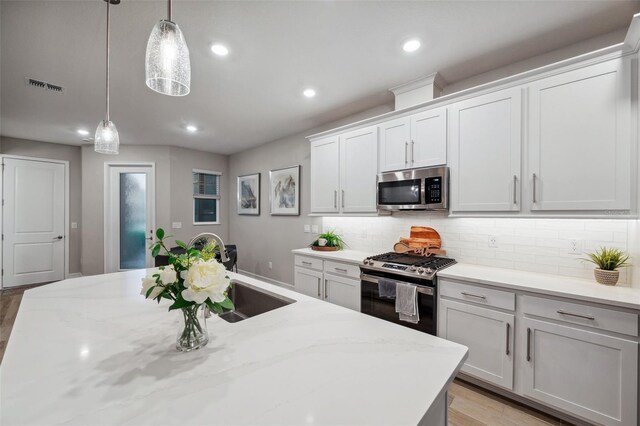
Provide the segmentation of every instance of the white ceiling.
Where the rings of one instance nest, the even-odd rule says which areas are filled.
[[[525,1],[357,2],[335,1],[308,2],[258,1],[174,1],[173,17],[183,30],[191,52],[192,76],[191,94],[181,98],[164,97],[147,89],[144,82],[144,59],[147,37],[156,21],[165,17],[166,2],[124,0],[112,10],[112,67],[111,117],[120,131],[121,143],[176,145],[229,154],[311,128],[392,100],[389,88],[438,70],[449,83],[627,26],[640,3],[627,1]],[[104,114],[104,37],[106,5],[102,0],[38,1],[1,1],[1,134],[6,136],[63,143],[81,143],[77,128],[87,128],[92,134]],[[60,96],[24,86],[24,77],[40,79],[66,87],[66,93]],[[401,43],[411,37],[421,38],[423,47],[411,55],[402,51]],[[224,42],[231,52],[225,59],[213,56],[208,48],[213,42]],[[301,91],[311,85],[319,92],[315,99],[303,98]],[[188,134],[183,127],[190,122],[202,129],[195,134]]]

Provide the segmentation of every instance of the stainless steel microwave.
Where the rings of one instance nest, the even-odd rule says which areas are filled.
[[[382,210],[398,211],[405,210],[448,210],[449,167],[442,166],[382,173],[377,176],[377,209]]]

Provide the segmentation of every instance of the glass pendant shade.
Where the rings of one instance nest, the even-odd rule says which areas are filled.
[[[151,89],[159,93],[172,96],[186,96],[190,91],[191,68],[190,64],[189,51],[184,36],[177,24],[168,20],[161,20],[154,27],[149,38],[146,51],[145,71],[146,79],[146,85]]]
[[[112,121],[102,120],[98,125],[95,135],[94,144],[94,148],[96,152],[104,154],[119,154],[119,137],[117,129],[115,125]]]

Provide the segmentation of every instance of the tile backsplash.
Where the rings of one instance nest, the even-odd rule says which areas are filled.
[[[586,251],[593,251],[602,246],[616,247],[629,252],[629,233],[632,228],[630,220],[578,219],[473,218],[449,218],[443,213],[402,213],[390,216],[372,217],[323,217],[323,230],[334,230],[342,234],[349,248],[379,253],[391,250],[400,237],[409,237],[411,225],[433,227],[440,235],[448,256],[455,258],[459,262],[593,279],[593,267],[591,263],[581,261]],[[630,281],[626,269],[622,268],[619,283],[625,285]],[[573,243],[577,244],[577,253],[571,254]],[[495,238],[495,247],[490,247],[489,239]]]

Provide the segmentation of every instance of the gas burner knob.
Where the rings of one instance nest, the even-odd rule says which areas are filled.
[[[417,269],[418,274],[421,274],[425,272],[424,268],[421,267]]]
[[[418,269],[414,266],[410,266],[409,269],[411,272],[414,272]]]
[[[431,274],[435,272],[432,268],[430,268],[430,267],[426,269],[426,273]]]

